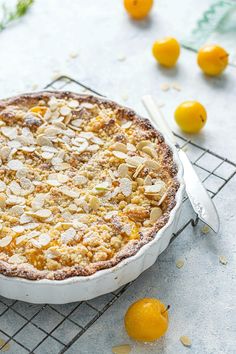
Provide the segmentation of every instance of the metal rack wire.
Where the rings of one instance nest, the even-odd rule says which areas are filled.
[[[116,292],[110,293],[93,300],[62,305],[36,305],[7,299],[0,296],[0,352],[6,351],[9,354],[22,354],[27,353],[44,354],[49,353],[54,354],[65,353],[92,325],[126,290],[131,283],[124,286]],[[186,151],[212,198],[214,198],[225,186],[236,173],[236,164],[223,157],[188,140],[181,136],[176,135],[179,145]],[[46,89],[64,90],[69,90],[79,92],[88,92],[103,96],[77,80],[63,76],[46,85]],[[193,213],[192,217],[186,220],[182,220],[176,232],[173,236],[172,241],[191,223],[195,225],[197,221]],[[184,201],[187,202],[187,196]]]

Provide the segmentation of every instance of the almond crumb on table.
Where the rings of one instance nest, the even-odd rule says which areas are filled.
[[[219,257],[219,262],[223,265],[227,265],[228,261],[226,257],[222,255],[222,256]]]
[[[184,261],[183,259],[178,259],[176,262],[176,267],[179,268],[179,269],[183,267],[185,262]]]
[[[192,343],[191,339],[187,336],[181,336],[180,339],[181,343],[185,346],[187,347],[191,347]]]
[[[119,345],[112,347],[112,353],[115,354],[128,354],[130,353],[132,348],[131,347],[129,344],[121,344],[123,345]]]
[[[162,91],[168,91],[170,89],[170,85],[167,83],[163,83],[163,85],[162,83],[160,87]]]

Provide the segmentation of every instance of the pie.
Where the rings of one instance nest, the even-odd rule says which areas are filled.
[[[113,267],[124,259],[137,253],[140,248],[158,236],[157,232],[168,222],[170,212],[176,204],[175,198],[179,185],[176,165],[173,160],[172,151],[165,142],[161,134],[156,131],[147,120],[140,117],[129,109],[108,100],[89,95],[81,95],[69,92],[41,92],[22,95],[0,101],[0,273],[9,276],[16,276],[28,279],[63,279],[74,276],[88,276],[99,270]]]

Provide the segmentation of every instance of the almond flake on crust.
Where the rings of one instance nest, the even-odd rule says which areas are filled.
[[[126,159],[126,163],[130,166],[134,168],[134,167],[138,167],[140,165],[144,164],[146,159],[140,156],[135,156],[129,157],[129,155]]]
[[[79,198],[80,194],[79,190],[75,189],[73,189],[66,187],[62,186],[64,187],[61,187],[58,189],[62,194],[66,196],[74,199],[75,198]]]
[[[47,234],[40,234],[37,240],[36,239],[32,239],[31,242],[35,247],[40,248],[49,244],[51,240],[51,237]]]
[[[1,181],[0,182],[0,192],[4,192],[6,190],[6,186],[5,182]]]
[[[112,151],[113,155],[119,159],[124,159],[122,160],[127,159],[128,155],[123,152],[119,151],[113,151],[113,153]]]
[[[5,237],[0,239],[0,247],[4,247],[8,246],[11,242],[12,240],[12,236],[8,235],[10,236],[5,236]]]
[[[36,218],[45,219],[49,218],[52,214],[52,212],[48,209],[40,209],[35,212],[26,212],[26,215],[28,215]]]
[[[159,193],[162,189],[162,185],[161,184],[158,184],[154,185],[150,185],[144,186],[145,190],[145,194],[155,194]]]
[[[12,264],[19,264],[26,263],[27,261],[26,257],[16,254],[14,256],[13,254],[10,258],[9,256],[8,262]]]
[[[126,178],[121,178],[120,181],[120,187],[121,193],[122,193],[127,197],[131,194],[132,190],[132,181],[131,183],[130,179]]]
[[[22,161],[16,159],[14,160],[15,159],[11,160],[7,163],[7,165],[10,170],[17,171],[23,169],[24,165],[22,162]]]
[[[162,215],[162,211],[161,208],[157,207],[154,207],[151,211],[150,215],[150,219],[151,223],[155,223],[161,216]]]
[[[74,239],[76,234],[76,230],[75,229],[71,227],[72,228],[70,228],[61,234],[61,239],[63,244],[64,243],[66,244]]]
[[[118,170],[119,177],[123,177],[127,176],[128,172],[128,165],[124,163],[123,163],[119,165]]]

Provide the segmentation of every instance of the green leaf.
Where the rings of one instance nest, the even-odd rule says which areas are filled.
[[[18,0],[14,10],[11,10],[6,7],[4,3],[2,6],[2,10],[3,14],[2,18],[0,22],[0,31],[4,30],[10,23],[14,21],[19,19],[20,17],[24,16],[32,5],[34,1],[35,0]]]

